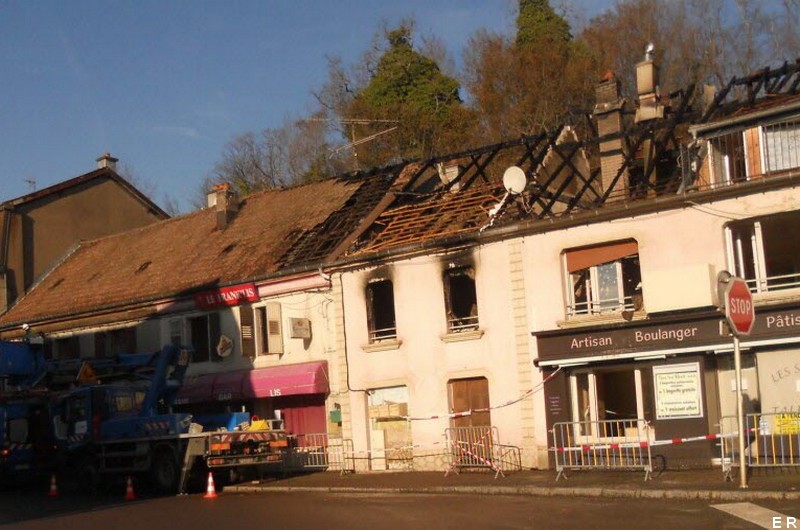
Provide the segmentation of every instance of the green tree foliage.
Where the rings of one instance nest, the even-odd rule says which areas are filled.
[[[396,128],[356,147],[359,162],[363,165],[377,165],[400,159],[427,157],[450,150],[463,143],[463,136],[471,124],[471,116],[463,106],[459,93],[460,87],[458,81],[442,73],[437,63],[414,49],[411,42],[412,28],[407,24],[384,33],[388,46],[379,59],[367,84],[356,92],[349,104],[343,110],[343,121],[362,120],[355,125],[353,140],[367,138],[392,128]]]
[[[516,22],[517,29],[516,42],[516,47],[535,46],[565,46],[572,40],[569,23],[554,11],[547,0],[520,0],[518,14]]]
[[[595,69],[592,55],[583,45],[572,40],[567,21],[553,11],[547,0],[520,0],[516,38],[480,31],[471,37],[465,56],[466,87],[471,95],[474,108],[479,117],[482,137],[496,141],[535,133],[560,123],[571,109],[584,108],[590,104],[594,82],[591,72]]]

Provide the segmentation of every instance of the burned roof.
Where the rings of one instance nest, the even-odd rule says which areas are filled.
[[[547,222],[600,209],[626,208],[634,202],[701,190],[697,174],[690,162],[701,154],[688,148],[691,141],[689,126],[798,102],[800,61],[733,80],[710,102],[703,102],[694,85],[658,98],[665,110],[659,118],[634,121],[632,109],[623,107],[621,131],[601,136],[592,119],[558,128],[538,135],[435,158],[420,163],[405,189],[346,252],[355,261],[392,252],[412,252],[469,234],[476,235],[490,227]],[[511,165],[521,167],[529,181],[521,194],[507,194],[502,184],[503,172]],[[613,150],[619,158],[614,170],[604,176],[600,154],[607,142],[619,142]]]
[[[361,221],[360,216],[382,197],[393,179],[392,175],[377,174],[333,179],[287,189],[265,191],[245,198],[225,229],[218,229],[214,209],[203,210],[127,232],[84,243],[47,275],[25,296],[0,319],[0,327],[7,328],[15,324],[67,317],[130,306],[139,303],[188,295],[201,290],[265,278],[276,273],[320,261]],[[327,226],[332,233],[320,237]]]

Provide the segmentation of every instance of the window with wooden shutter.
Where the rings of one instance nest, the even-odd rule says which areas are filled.
[[[255,344],[254,327],[253,323],[254,319],[254,311],[251,305],[244,305],[239,307],[240,319],[240,327],[242,350],[242,355],[249,357],[255,357],[256,353]]]
[[[267,338],[267,353],[274,354],[280,354],[284,353],[283,344],[282,330],[281,307],[280,303],[272,302],[266,304]]]

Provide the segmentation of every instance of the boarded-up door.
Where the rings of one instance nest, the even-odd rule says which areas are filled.
[[[448,388],[450,412],[455,413],[473,411],[470,415],[451,419],[451,427],[468,427],[491,426],[490,407],[488,381],[485,377],[452,380],[448,382]]]

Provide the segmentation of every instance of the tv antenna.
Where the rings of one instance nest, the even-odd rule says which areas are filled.
[[[36,192],[37,184],[36,180],[31,178],[32,179],[24,179],[24,182],[27,183],[30,188],[32,192]]]
[[[358,172],[359,168],[356,147],[373,140],[378,137],[391,132],[399,128],[399,125],[396,125],[360,139],[356,139],[355,128],[356,125],[368,125],[376,123],[384,124],[400,124],[399,120],[356,118],[334,119],[320,118],[311,118],[300,121],[325,122],[336,122],[350,126],[350,133],[351,141],[348,143],[330,150],[329,158],[340,152],[348,149],[352,149],[354,170]]]

